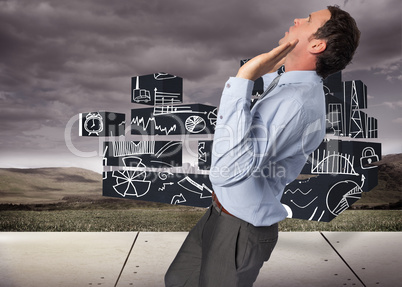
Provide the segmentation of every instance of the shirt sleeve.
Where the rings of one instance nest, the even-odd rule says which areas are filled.
[[[249,161],[244,156],[246,153],[246,149],[250,150],[252,146],[245,144],[244,140],[247,136],[247,132],[251,124],[251,116],[250,111],[251,95],[254,82],[246,79],[231,77],[226,83],[222,94],[214,136],[210,174],[210,179],[213,184],[223,186],[235,181],[233,170],[235,162],[240,162],[240,156],[239,151],[243,153],[243,160]],[[237,175],[237,180],[240,180],[241,175]]]
[[[275,108],[271,104],[262,106],[267,108],[267,111],[263,109],[252,116],[250,110],[250,99],[254,82],[248,80],[236,78],[231,78],[227,81],[222,95],[215,132],[212,153],[212,158],[210,174],[210,179],[213,185],[227,187],[240,182],[248,178],[272,156],[275,156],[278,150],[295,143],[290,142],[297,131],[292,128],[293,124],[288,125],[289,122],[300,123],[300,107],[291,101],[280,101],[285,97],[280,97],[277,103],[274,103]],[[287,156],[295,151],[293,149],[286,149]],[[282,151],[281,156],[285,155]]]

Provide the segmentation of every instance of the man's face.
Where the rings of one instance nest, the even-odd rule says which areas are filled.
[[[308,44],[310,36],[315,33],[324,23],[330,19],[331,15],[330,11],[327,9],[324,10],[322,10],[315,12],[311,13],[308,17],[304,18],[299,18],[294,20],[294,25],[290,27],[283,38],[279,40],[279,44],[283,44],[283,43],[297,39],[299,40],[298,47]]]

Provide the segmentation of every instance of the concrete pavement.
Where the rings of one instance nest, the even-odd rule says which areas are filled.
[[[187,234],[186,232],[101,232],[97,233],[75,232],[1,232],[0,237],[0,287],[79,286],[131,286],[150,287],[163,286],[164,274],[177,252]],[[402,286],[402,232],[280,232],[278,243],[269,261],[264,265],[254,287],[273,286],[284,287],[313,286]]]

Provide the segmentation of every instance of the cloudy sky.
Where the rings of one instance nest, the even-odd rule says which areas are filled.
[[[379,142],[383,143],[383,154],[402,153],[402,99],[401,0],[395,0],[305,0],[301,1],[293,0],[269,1],[265,0],[207,0],[201,1],[179,0],[134,0],[130,1],[86,0],[51,1],[29,0],[0,0],[0,104],[1,110],[0,167],[76,166],[101,171],[101,140],[94,138],[78,138],[77,115],[82,112],[105,110],[130,114],[130,109],[138,107],[130,103],[130,77],[158,72],[166,72],[184,77],[184,102],[189,103],[200,103],[218,105],[222,88],[227,78],[236,74],[240,59],[249,58],[272,49],[292,24],[294,18],[305,17],[311,12],[336,3],[354,16],[362,33],[361,43],[354,60],[343,72],[343,80],[362,80],[368,87],[368,114],[379,119]]]

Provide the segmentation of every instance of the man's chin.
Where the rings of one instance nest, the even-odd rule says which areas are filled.
[[[287,32],[284,37],[279,40],[278,43],[280,45],[286,42],[287,41],[289,40],[287,40],[288,36],[287,38]]]

